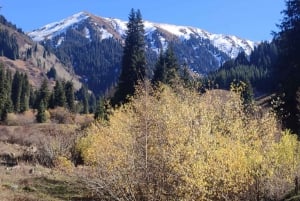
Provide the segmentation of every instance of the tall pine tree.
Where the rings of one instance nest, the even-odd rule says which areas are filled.
[[[15,113],[16,112],[20,112],[21,99],[22,85],[22,76],[17,70],[16,73],[14,75],[12,83],[12,90],[11,97],[13,104]]]
[[[11,85],[12,79],[10,71],[4,69],[3,64],[0,64],[0,120],[2,121],[6,119],[7,115],[7,113],[12,111],[12,107],[11,94]]]
[[[20,100],[20,112],[24,112],[28,110],[29,108],[30,92],[30,86],[29,82],[28,77],[25,73],[23,76],[22,74],[22,86]]]
[[[117,89],[115,95],[112,100],[112,105],[118,105],[127,101],[128,96],[132,96],[135,90],[135,86],[139,80],[144,80],[146,72],[145,68],[146,68],[145,48],[144,33],[145,35],[144,27],[140,10],[134,11],[136,10],[132,9],[129,15],[129,20],[127,24],[127,28],[126,35],[124,50],[122,60],[122,68]]]
[[[66,101],[68,109],[72,112],[75,112],[75,95],[73,83],[71,81],[67,81],[65,84],[65,91]]]
[[[43,107],[46,109],[48,109],[50,97],[51,94],[48,87],[48,82],[45,78],[42,83],[38,92],[37,91],[37,95],[35,103],[35,108],[39,108],[41,104],[42,101],[43,103]]]
[[[54,86],[53,97],[53,101],[54,99],[53,105],[54,107],[58,106],[61,107],[65,107],[66,105],[66,97],[64,87],[62,82],[58,80],[57,82],[56,80],[56,85]]]

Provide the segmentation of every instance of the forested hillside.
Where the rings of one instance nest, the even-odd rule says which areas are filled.
[[[255,47],[253,51],[249,57],[242,52],[234,59],[230,60],[226,62],[217,70],[207,75],[203,82],[204,82],[205,86],[209,85],[214,88],[229,89],[230,85],[233,81],[242,81],[248,84],[250,88],[254,88],[257,95],[273,92],[277,89],[279,82],[278,68],[279,54],[278,46],[275,40],[272,43],[264,42]]]

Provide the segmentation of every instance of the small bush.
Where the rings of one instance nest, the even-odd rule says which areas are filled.
[[[14,113],[9,113],[7,116],[6,120],[5,121],[6,124],[10,126],[14,126],[19,125],[17,119],[17,115]]]
[[[5,121],[5,124],[11,126],[17,126],[31,124],[35,122],[35,115],[33,111],[34,110],[28,110],[30,111],[26,111],[23,113],[18,114],[14,113],[9,113]]]
[[[77,137],[75,133],[69,132],[67,127],[65,132],[62,128],[57,130],[52,128],[51,130],[47,131],[48,133],[49,134],[40,139],[40,141],[38,144],[38,152],[37,156],[38,160],[41,164],[46,166],[49,167],[53,167],[55,166],[55,162],[59,157],[63,156],[69,159],[71,159],[73,150],[75,145],[75,141]]]
[[[66,157],[62,156],[58,156],[54,161],[54,164],[57,169],[67,172],[67,173],[72,172],[73,168],[74,168],[74,164]]]
[[[62,107],[58,107],[54,109],[49,111],[50,115],[50,118],[53,123],[66,124],[71,124],[75,122],[75,115],[70,112],[70,111],[65,108]]]

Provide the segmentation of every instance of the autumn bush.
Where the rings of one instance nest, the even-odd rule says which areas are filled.
[[[6,120],[4,122],[6,125],[11,126],[26,125],[31,124],[35,122],[35,117],[34,112],[33,110],[29,110],[19,114],[12,113],[8,113]]]
[[[62,124],[71,124],[75,123],[75,114],[71,113],[68,109],[61,107],[57,107],[57,108],[50,110],[49,110],[51,122]]]
[[[89,177],[83,178],[91,188],[101,196],[107,195],[116,200],[254,200],[269,199],[278,200],[294,186],[294,180],[298,173],[300,161],[299,156],[299,143],[296,136],[280,129],[274,115],[270,112],[262,112],[258,109],[254,110],[250,114],[245,110],[239,94],[217,90],[209,91],[201,95],[194,91],[185,89],[180,86],[173,88],[164,85],[154,89],[147,82],[137,87],[136,94],[130,102],[114,110],[109,118],[109,122],[100,120],[91,125],[86,131],[86,135],[76,145],[86,165],[93,167]]]
[[[65,163],[64,159],[71,161],[73,158],[72,154],[78,134],[76,129],[78,128],[74,125],[64,125],[58,126],[57,124],[55,129],[53,126],[48,128],[50,129],[45,129],[43,137],[39,138],[39,139],[36,143],[37,148],[37,152],[36,157],[39,163],[45,166],[49,167],[53,167],[56,165],[61,166],[61,164]]]

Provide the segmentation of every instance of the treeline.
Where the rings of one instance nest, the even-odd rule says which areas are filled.
[[[82,86],[80,90],[75,91],[72,81],[64,81],[56,80],[53,90],[50,89],[47,79],[44,79],[39,89],[34,89],[29,83],[28,76],[25,74],[17,71],[13,74],[10,70],[6,70],[2,64],[0,64],[0,121],[5,121],[7,117],[8,113],[22,113],[30,109],[34,109],[37,110],[36,118],[37,122],[45,122],[47,119],[46,110],[61,107],[68,109],[72,113],[94,113],[96,110],[96,98],[93,93],[89,92],[86,86]]]
[[[249,57],[243,52],[240,53],[236,59],[233,59],[226,62],[216,71],[208,74],[203,82],[206,87],[209,87],[225,89],[229,89],[232,82],[237,81],[241,81],[246,83],[254,88],[257,93],[262,93],[269,92],[275,89],[278,84],[278,79],[276,75],[276,64],[278,60],[278,48],[275,42],[270,43],[268,42],[263,42],[256,47]]]

